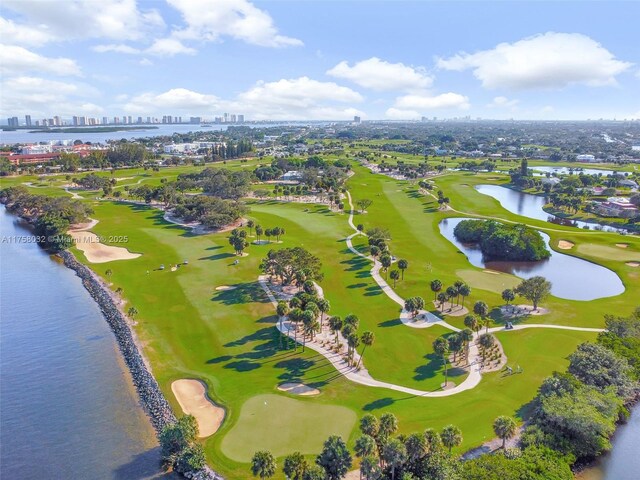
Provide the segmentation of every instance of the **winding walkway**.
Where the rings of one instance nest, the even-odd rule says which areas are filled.
[[[318,352],[324,356],[336,369],[342,376],[355,383],[372,387],[384,388],[412,395],[424,397],[444,397],[454,395],[474,388],[480,383],[482,376],[482,362],[476,341],[478,334],[477,332],[469,346],[469,374],[461,383],[450,389],[430,391],[415,389],[374,379],[364,368],[358,370],[345,361],[342,353],[334,351],[316,342],[306,343],[306,347]],[[346,242],[347,246],[351,252],[360,257],[365,258],[373,262],[371,275],[381,289],[387,296],[401,307],[400,321],[405,325],[412,328],[428,328],[436,324],[456,332],[461,330],[436,315],[426,310],[421,310],[415,319],[404,308],[405,300],[396,293],[380,274],[381,262],[360,252],[353,245],[352,239],[359,235],[367,235],[358,230],[353,221],[354,208],[350,194],[347,190],[346,194],[350,208],[348,222],[354,233],[347,237]],[[512,331],[533,328],[546,328],[577,331],[596,332],[602,332],[604,329],[545,324],[524,324],[515,326],[511,330],[506,330],[502,327],[494,327],[489,329],[490,334],[500,331]],[[278,302],[274,293],[270,287],[266,276],[260,275],[259,282],[272,304],[276,307]],[[282,334],[289,336],[294,327],[287,319],[275,324]],[[319,295],[323,297],[323,290],[318,286]],[[353,359],[359,360],[357,352]]]

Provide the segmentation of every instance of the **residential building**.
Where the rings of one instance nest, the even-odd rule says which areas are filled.
[[[8,118],[8,126],[13,127],[17,127],[19,126],[19,122],[18,117],[14,117],[16,116]]]
[[[31,127],[32,126],[32,122],[31,115],[25,115],[25,124],[27,127]]]

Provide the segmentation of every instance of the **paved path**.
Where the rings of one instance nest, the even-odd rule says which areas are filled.
[[[482,363],[477,341],[477,332],[469,346],[469,358],[471,362],[468,375],[463,382],[450,389],[445,390],[425,391],[385,382],[374,379],[364,368],[358,370],[346,362],[343,354],[326,347],[315,341],[306,343],[306,347],[322,354],[336,369],[343,376],[356,383],[372,387],[384,388],[416,396],[427,397],[444,397],[454,395],[473,388],[480,383],[482,376]],[[350,193],[346,192],[350,210],[348,222],[355,232],[345,239],[350,252],[374,262],[371,271],[372,277],[384,293],[401,307],[400,319],[404,325],[413,328],[428,328],[434,325],[439,325],[453,331],[460,330],[434,314],[425,310],[420,311],[415,319],[404,308],[405,300],[396,293],[380,274],[381,263],[371,257],[365,255],[357,250],[353,245],[352,240],[357,235],[367,235],[359,231],[353,222],[353,215],[354,209]],[[546,328],[579,331],[600,332],[604,331],[603,329],[544,324],[524,324],[515,326],[509,330],[499,327],[490,328],[489,332],[520,330],[530,328]],[[275,308],[278,301],[269,285],[267,277],[261,274],[258,281]],[[277,328],[285,335],[289,336],[294,327],[288,320],[284,319],[276,324]],[[325,292],[317,285],[319,296],[323,297]],[[323,340],[327,340],[326,332],[319,334]],[[356,362],[360,359],[356,352],[354,358]]]

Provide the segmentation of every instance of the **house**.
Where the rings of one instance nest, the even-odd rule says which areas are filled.
[[[625,187],[633,189],[637,189],[638,188],[638,184],[634,181],[629,179],[623,179],[618,182],[618,186]]]
[[[302,174],[298,171],[287,171],[286,173],[282,175],[280,179],[284,181],[297,181],[301,180],[302,176]]]
[[[594,155],[586,154],[580,154],[582,155],[577,155],[576,160],[578,161],[592,163],[596,161],[596,159]]]
[[[540,182],[544,185],[549,185],[554,186],[558,185],[561,181],[559,178],[555,177],[544,177],[540,179]]]
[[[597,213],[604,216],[615,217],[630,218],[635,217],[638,213],[638,208],[630,202],[627,197],[609,197],[606,202],[603,202],[596,205],[595,209]]]

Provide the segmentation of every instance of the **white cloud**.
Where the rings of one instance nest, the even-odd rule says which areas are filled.
[[[145,93],[132,98],[129,102],[124,105],[125,111],[129,111],[137,113],[161,111],[164,109],[178,110],[192,113],[211,111],[219,105],[219,100],[216,96],[199,93],[183,88],[175,88],[160,94]]]
[[[407,95],[396,98],[394,107],[403,110],[423,110],[456,109],[464,110],[469,108],[470,106],[468,97],[453,92],[449,92],[434,96],[430,96],[425,94],[415,94]]]
[[[84,38],[109,38],[121,40],[140,40],[150,33],[165,28],[164,20],[156,10],[139,10],[135,0],[102,0],[96,1],[74,0],[3,0],[3,7],[14,11],[22,15],[26,22],[20,28],[25,28],[37,29],[47,35],[49,39],[63,41]]]
[[[574,84],[583,84],[591,86],[616,85],[615,77],[629,68],[633,64],[617,60],[614,55],[592,39],[582,34],[577,34],[548,32],[544,34],[526,38],[511,44],[502,42],[493,49],[470,54],[464,52],[447,59],[438,59],[437,66],[442,69],[460,71],[473,68],[474,76],[479,79],[485,88],[531,89],[538,88],[561,88]]]
[[[4,45],[0,45],[0,72],[5,75],[18,75],[29,72],[47,73],[64,76],[77,76],[81,75],[81,70],[74,60],[66,58],[51,58],[40,55],[18,46]]]
[[[175,111],[191,114],[211,115],[213,112],[228,111],[243,113],[249,118],[260,120],[266,119],[275,120],[341,120],[352,119],[354,115],[364,116],[365,113],[347,104],[361,102],[364,98],[357,92],[332,82],[322,82],[303,77],[295,79],[284,79],[273,82],[259,82],[254,86],[233,99],[221,99],[214,95],[197,92],[183,88],[176,88],[163,93],[144,93],[134,97],[122,106],[124,111],[145,113]]]
[[[142,66],[152,66],[153,64],[153,62],[147,58],[144,58],[140,60],[139,64]]]
[[[172,35],[176,38],[188,40],[209,41],[216,41],[226,36],[241,40],[250,44],[269,47],[299,46],[303,44],[300,40],[279,34],[270,15],[266,12],[256,7],[247,0],[168,0],[166,1],[180,12],[186,25],[183,29],[174,30]]]
[[[516,99],[509,99],[504,96],[496,96],[490,104],[487,105],[488,107],[493,108],[512,108],[516,106],[520,101]]]
[[[417,90],[429,87],[433,81],[432,77],[428,76],[423,68],[416,68],[399,63],[390,63],[375,57],[355,63],[352,67],[344,60],[325,73],[331,76],[347,79],[363,87],[378,91],[403,90]]]
[[[124,44],[103,44],[101,45],[97,45],[92,47],[92,51],[93,50],[99,53],[112,52],[127,54],[141,54],[142,52],[141,50]]]
[[[417,120],[421,118],[421,115],[417,111],[404,109],[400,109],[392,107],[387,109],[385,113],[386,117],[392,120]]]
[[[94,100],[100,96],[100,92],[92,86],[81,83],[64,82],[36,77],[20,76],[11,78],[3,78],[0,88],[0,111],[2,115],[12,115],[25,114],[49,116],[54,112],[61,115],[84,114],[97,114],[103,112],[102,107],[91,103],[90,99]]]
[[[45,31],[45,30],[18,24],[11,20],[0,17],[0,31],[3,37],[8,43],[20,45],[35,46],[45,43],[51,40],[52,36]]]
[[[171,38],[157,39],[145,52],[146,53],[157,56],[168,56],[170,57],[179,54],[195,55],[196,51],[195,49],[188,47],[178,40]]]

